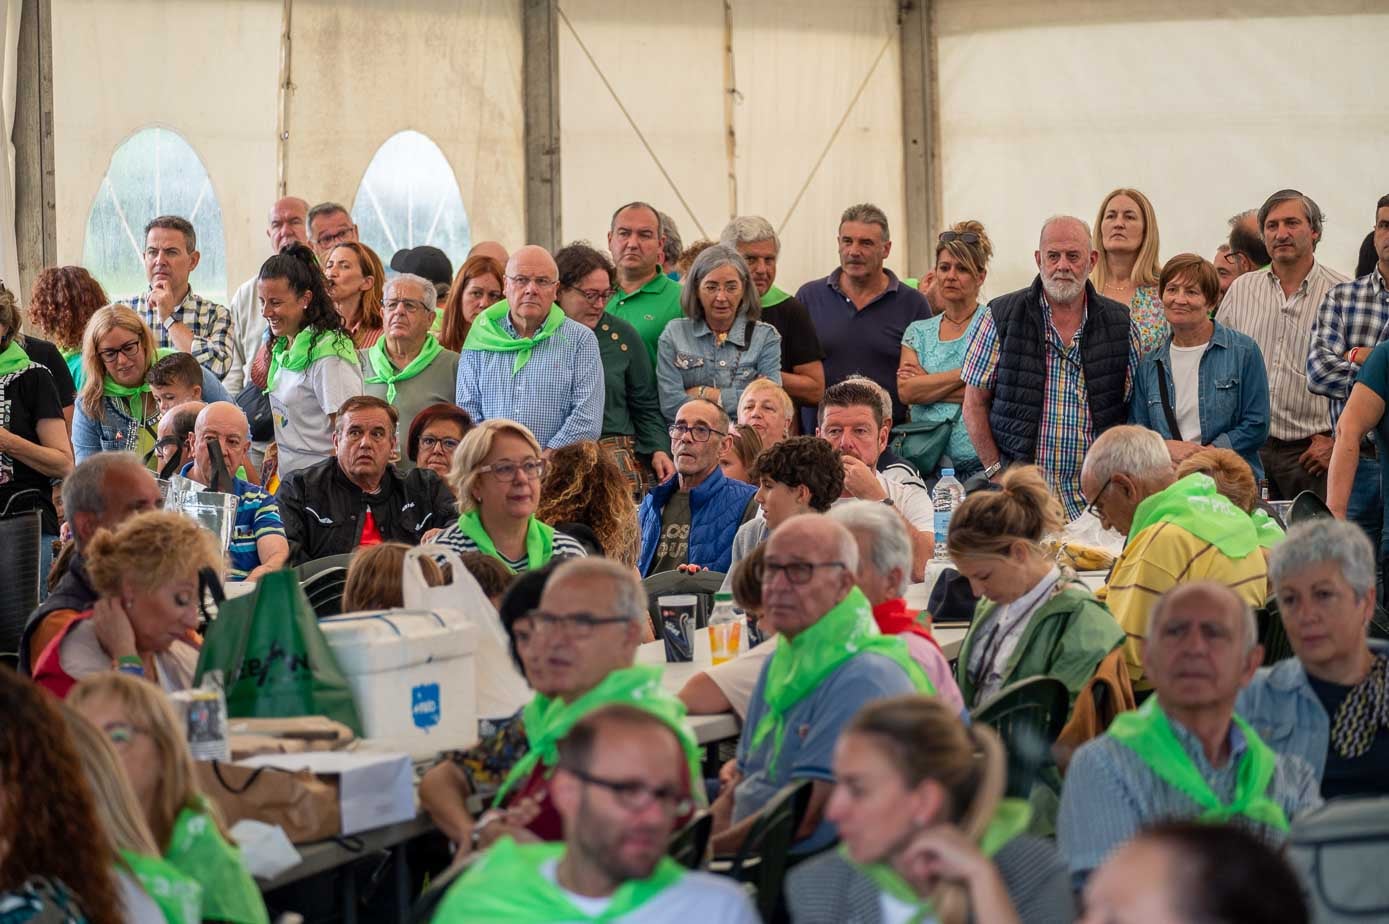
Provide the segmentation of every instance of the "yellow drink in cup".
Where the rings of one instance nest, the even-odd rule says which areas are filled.
[[[708,621],[711,661],[713,665],[721,664],[737,656],[740,647],[741,635],[741,625],[735,612],[731,594],[721,592],[715,595],[715,604]]]

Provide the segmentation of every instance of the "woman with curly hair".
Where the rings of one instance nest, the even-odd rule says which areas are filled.
[[[328,292],[347,332],[360,350],[371,347],[384,334],[384,293],[385,269],[378,255],[367,245],[355,241],[338,244],[329,253],[323,265],[323,272],[327,282]]]
[[[117,858],[106,839],[92,836],[100,827],[93,796],[84,776],[82,765],[55,702],[39,688],[10,670],[0,670],[0,795],[0,917],[22,921],[52,921],[67,924],[123,924],[115,871]]]
[[[639,542],[639,529],[629,483],[610,455],[595,441],[582,441],[553,451],[541,489],[541,502],[535,514],[541,521],[557,527],[567,524],[581,524],[592,530],[606,556],[632,567],[636,565]]]
[[[92,316],[110,301],[104,290],[85,268],[78,266],[44,268],[33,282],[28,309],[28,318],[35,328],[58,347],[67,363],[75,382],[80,375],[83,334]]]
[[[459,270],[442,310],[438,342],[446,349],[460,353],[473,321],[482,311],[503,299],[503,285],[504,269],[501,263],[489,256],[479,254],[469,258]]]
[[[70,702],[74,709],[112,740],[162,858],[202,886],[202,919],[237,924],[268,924],[268,915],[257,885],[245,866],[240,850],[230,842],[216,809],[198,788],[193,760],[178,719],[167,696],[155,686],[121,673],[108,672],[85,679],[73,689]]]
[[[211,533],[181,513],[154,510],[138,514],[123,522],[116,530],[99,529],[83,551],[90,586],[101,596],[91,610],[74,618],[44,649],[33,667],[34,681],[63,699],[80,678],[114,669],[133,676],[150,679],[168,691],[186,689],[191,685],[198,658],[196,630],[200,617],[201,590],[200,575],[209,570],[219,576],[225,564],[220,548]]]

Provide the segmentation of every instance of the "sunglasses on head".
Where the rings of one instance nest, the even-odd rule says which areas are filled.
[[[980,239],[979,235],[974,232],[966,232],[944,231],[938,235],[938,241],[943,244],[947,244],[953,242],[958,241],[962,243],[971,245],[979,243]]]

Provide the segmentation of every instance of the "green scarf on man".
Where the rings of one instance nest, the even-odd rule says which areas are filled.
[[[528,363],[535,347],[554,335],[566,318],[562,310],[553,303],[545,320],[537,332],[529,337],[516,337],[508,333],[502,325],[510,310],[509,302],[504,299],[480,313],[473,322],[464,343],[464,350],[488,352],[515,352],[516,356],[513,362],[512,375],[518,374]]]
[[[764,309],[772,307],[786,301],[792,297],[790,294],[780,289],[773,284],[768,289],[766,293],[760,297],[760,306]]]
[[[387,385],[386,398],[387,403],[394,403],[397,395],[396,383],[414,378],[429,367],[443,349],[433,336],[426,335],[422,348],[415,358],[402,369],[397,370],[386,351],[386,337],[381,337],[368,349],[367,356],[373,372],[364,380],[368,384],[379,384],[383,383]]]
[[[1136,508],[1128,539],[1130,543],[1145,529],[1157,523],[1171,523],[1184,529],[1203,541],[1210,543],[1229,559],[1242,559],[1260,548],[1259,534],[1251,517],[1218,492],[1214,481],[1204,473],[1194,473],[1184,477],[1165,489],[1143,500]]]

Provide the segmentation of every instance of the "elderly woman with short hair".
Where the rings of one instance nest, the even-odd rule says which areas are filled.
[[[658,345],[657,377],[662,413],[673,421],[682,404],[694,397],[719,403],[730,417],[737,417],[739,398],[749,383],[760,377],[781,384],[781,337],[774,327],[759,320],[761,309],[747,264],[735,249],[716,244],[703,251],[694,263],[680,295],[684,317],[671,321],[662,332]]]
[[[1294,656],[1259,670],[1240,696],[1236,708],[1275,752],[1301,756],[1318,772],[1323,797],[1389,794],[1389,649],[1367,639],[1367,630],[1375,608],[1375,564],[1373,546],[1358,525],[1343,521],[1322,519],[1296,525],[1288,531],[1287,540],[1273,550],[1269,565],[1270,582]]]

